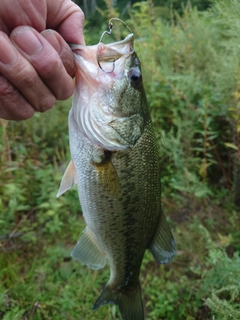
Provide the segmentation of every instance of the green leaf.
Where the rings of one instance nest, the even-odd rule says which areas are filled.
[[[229,143],[228,142],[224,143],[226,146],[235,150],[238,151],[238,147],[232,143]]]

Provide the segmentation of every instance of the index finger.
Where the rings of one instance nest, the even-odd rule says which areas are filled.
[[[55,1],[47,0],[47,28],[54,29],[59,32],[66,42],[72,43],[85,44],[83,33],[84,21],[84,14],[78,5],[76,5],[73,1],[69,0],[59,0],[59,4],[57,7]]]

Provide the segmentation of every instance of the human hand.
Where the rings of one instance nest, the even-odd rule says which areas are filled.
[[[74,89],[74,84],[72,80],[76,71],[72,52],[67,42],[84,44],[84,40],[82,32],[84,20],[84,16],[80,8],[70,0],[1,0],[0,23],[0,118],[15,120],[29,119],[36,111],[43,112],[51,108],[57,99],[62,100],[69,98],[72,94]]]

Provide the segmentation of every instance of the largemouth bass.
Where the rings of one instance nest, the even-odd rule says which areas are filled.
[[[139,278],[140,269],[145,251],[149,249],[159,263],[167,263],[173,259],[176,250],[173,237],[161,208],[160,189],[160,175],[158,154],[154,136],[152,124],[143,87],[140,62],[133,47],[134,35],[130,34],[124,40],[105,45],[101,43],[94,46],[72,45],[78,70],[76,74],[76,88],[71,109],[69,115],[69,130],[70,150],[72,159],[63,177],[58,194],[59,196],[72,187],[74,183],[78,183],[78,191],[84,218],[87,226],[72,253],[73,257],[93,269],[102,269],[108,259],[110,266],[110,279],[95,303],[93,309],[108,303],[118,305],[123,320],[144,320],[144,315]]]

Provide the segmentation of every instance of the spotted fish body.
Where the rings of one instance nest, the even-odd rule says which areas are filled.
[[[103,268],[108,259],[110,267],[110,279],[92,308],[95,309],[106,303],[118,304],[123,320],[143,320],[144,316],[139,279],[139,273],[145,250],[149,249],[159,263],[166,263],[172,260],[175,254],[175,243],[161,208],[160,189],[160,176],[158,154],[155,142],[152,124],[148,109],[141,76],[140,62],[133,48],[133,35],[131,34],[123,40],[107,45],[100,44],[95,46],[72,45],[78,70],[76,76],[76,90],[74,96],[72,108],[69,115],[69,132],[70,148],[72,159],[63,177],[58,195],[59,196],[69,189],[74,183],[78,183],[78,191],[83,213],[87,226],[72,253],[73,257],[92,268],[97,269]],[[110,73],[105,71],[105,66],[111,63],[113,67]]]

